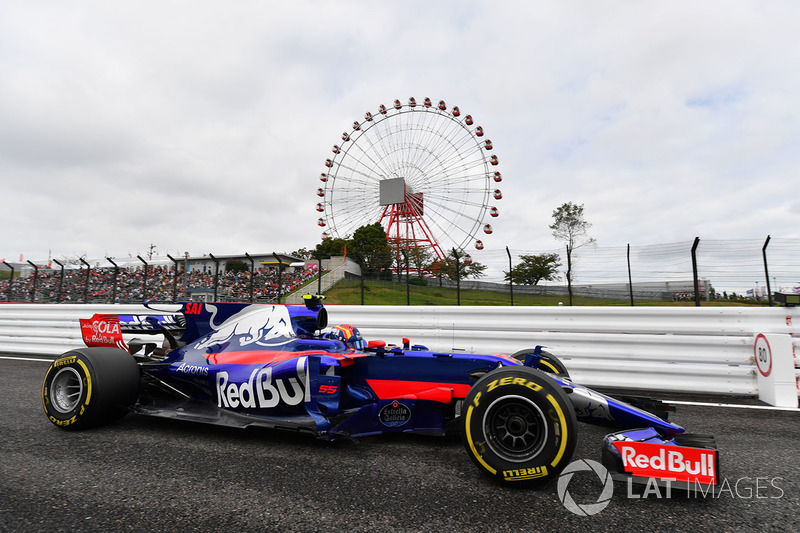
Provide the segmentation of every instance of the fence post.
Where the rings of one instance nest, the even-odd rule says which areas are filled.
[[[147,300],[147,285],[148,269],[148,265],[146,261],[139,255],[136,257],[143,263],[144,267],[143,279],[142,294],[142,300],[143,302]]]
[[[185,251],[183,256],[184,264],[184,276],[182,285],[183,287],[183,293],[187,300],[191,300],[189,292],[190,279],[189,260],[189,252]]]
[[[280,304],[282,296],[282,277],[283,265],[282,261],[277,254],[273,251],[273,255],[276,259],[278,263],[278,290],[277,303]]]
[[[362,269],[362,274],[360,277],[360,305],[364,306],[365,300],[365,289],[364,276],[366,269]]]
[[[322,295],[321,281],[322,279],[322,260],[320,255],[316,251],[311,255],[317,260],[318,264],[318,289],[317,294]]]
[[[407,254],[405,249],[400,250],[404,258],[406,274],[406,286],[407,306],[410,306],[410,285],[409,262]]]
[[[511,302],[510,305],[512,306],[514,305],[513,282],[513,277],[512,260],[510,252],[508,246],[506,246],[506,251],[508,256],[509,266],[509,276],[510,298]]]
[[[631,306],[634,306],[634,299],[632,283],[631,265],[630,260],[630,245],[628,242],[627,249],[627,266],[628,272],[629,286],[630,302]]]
[[[213,254],[209,253],[209,256],[215,264],[214,284],[213,287],[213,301],[217,303],[218,293],[218,288],[219,266],[219,262]]]
[[[571,307],[573,304],[573,300],[572,277],[572,271],[571,250],[568,243],[566,246],[567,262],[567,271],[566,275],[568,288],[569,304]]]
[[[33,285],[30,294],[30,299],[32,303],[35,302],[35,295],[37,286],[38,278],[38,271],[39,267],[29,260],[27,261],[34,269],[34,276]]]
[[[91,265],[82,258],[79,258],[80,262],[87,266],[87,270],[83,298],[84,304],[88,303],[88,292],[90,281]]]
[[[64,270],[64,265],[56,259],[52,261],[59,265],[60,269],[60,276],[58,293],[57,302],[55,303],[61,303],[63,295]]]
[[[11,274],[9,279],[9,283],[7,287],[7,301],[10,302],[11,300],[12,291],[14,276],[14,272],[15,270],[13,266],[8,263],[3,259],[3,264],[11,270]]]
[[[773,300],[771,292],[771,288],[769,278],[768,263],[767,261],[766,250],[771,238],[770,235],[768,235],[762,249],[762,253],[765,273],[767,290],[768,296],[768,305],[771,306],[773,305]]]
[[[457,291],[457,305],[460,306],[460,260],[459,262],[460,257],[457,251],[454,247],[452,253],[455,259],[455,268]]]
[[[364,294],[365,290],[364,278],[367,271],[363,258],[360,251],[356,250],[352,252],[356,259],[360,267],[361,274],[360,277],[360,305],[364,305],[365,298]]]
[[[174,263],[173,280],[172,302],[174,303],[177,298],[177,282],[178,270],[179,260],[174,259],[168,252],[167,257]]]
[[[114,271],[112,285],[112,292],[111,303],[116,303],[117,281],[117,277],[119,268],[117,264],[110,257],[106,257],[106,260],[110,262],[114,267]]]
[[[147,301],[147,287],[148,267],[148,263],[138,254],[137,257],[144,265],[144,271],[142,291],[142,302]]]
[[[251,265],[250,272],[250,300],[249,298],[250,303],[254,303],[254,266],[255,260],[246,252],[245,254],[246,258],[250,261]]]
[[[694,241],[693,245],[691,249],[691,253],[693,273],[693,278],[695,298],[695,302],[696,306],[700,306],[700,296],[698,274],[697,268],[696,251],[700,241],[699,237],[696,237]]]

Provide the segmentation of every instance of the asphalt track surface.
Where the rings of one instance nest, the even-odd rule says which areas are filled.
[[[236,430],[132,415],[111,426],[79,432],[61,431],[45,418],[39,393],[48,362],[0,358],[0,374],[3,384],[0,396],[0,531],[410,531],[450,532],[617,531],[800,531],[800,412],[680,405],[672,419],[693,431],[717,435],[722,475],[729,488],[716,497],[688,497],[683,493],[651,490],[646,498],[642,488],[617,483],[605,509],[591,516],[576,516],[561,503],[555,482],[537,490],[514,490],[497,486],[483,477],[467,456],[459,439],[398,435],[330,443],[303,436],[265,430]],[[592,472],[578,472],[567,485],[569,494],[577,504],[596,504],[603,485]],[[600,440],[610,429],[581,424],[580,440],[574,459],[600,460]]]

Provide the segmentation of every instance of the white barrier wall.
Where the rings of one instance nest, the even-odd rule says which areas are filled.
[[[96,313],[123,314],[159,314],[140,305],[80,304],[21,304],[9,303],[0,305],[0,353],[8,353],[20,355],[35,355],[56,356],[70,349],[84,346],[78,320],[82,318],[89,318]],[[180,306],[171,305],[174,310]]]
[[[368,306],[330,306],[330,323],[348,322],[357,325],[366,338],[379,338],[399,344],[403,335],[413,342],[444,351],[459,349],[475,353],[509,353],[543,343],[564,361],[575,381],[590,386],[700,393],[758,396],[754,350],[754,337],[761,332],[792,337],[800,313],[788,308],[694,307],[392,307],[381,313]],[[793,350],[773,355],[789,361],[793,369],[795,365]],[[797,382],[796,372],[783,378]]]
[[[510,353],[542,343],[563,360],[576,382],[589,386],[661,391],[759,396],[755,340],[759,334],[788,338],[787,342],[776,342],[777,349],[770,353],[784,391],[788,382],[795,382],[794,407],[798,380],[795,358],[795,324],[800,324],[800,313],[790,308],[705,307],[507,307],[401,306],[327,306],[330,324],[349,323],[357,326],[366,339],[381,339],[400,345],[403,337],[434,350],[476,353]],[[87,318],[96,313],[134,314],[156,314],[140,305],[88,305],[0,304],[0,352],[51,356],[82,345],[78,318]]]

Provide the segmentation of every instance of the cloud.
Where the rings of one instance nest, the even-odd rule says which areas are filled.
[[[123,255],[156,243],[160,252],[198,254],[285,251],[314,246],[319,240],[315,191],[331,148],[355,120],[396,98],[439,98],[472,114],[492,141],[501,163],[503,197],[484,256],[503,265],[506,247],[528,250],[557,248],[548,228],[552,210],[565,201],[583,203],[600,245],[669,242],[708,235],[721,239],[761,238],[767,234],[798,238],[800,211],[791,199],[797,186],[800,62],[796,33],[800,10],[794,2],[619,3],[507,2],[303,2],[280,3],[157,2],[85,3],[78,6],[39,1],[7,6],[0,24],[0,166],[6,215],[14,227],[0,242],[0,256],[44,259],[51,249],[63,254]]]

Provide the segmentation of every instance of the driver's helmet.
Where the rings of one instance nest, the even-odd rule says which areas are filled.
[[[338,340],[344,343],[349,348],[357,350],[361,350],[367,347],[367,343],[363,338],[357,328],[349,324],[335,325],[331,331],[325,335],[325,338]]]

